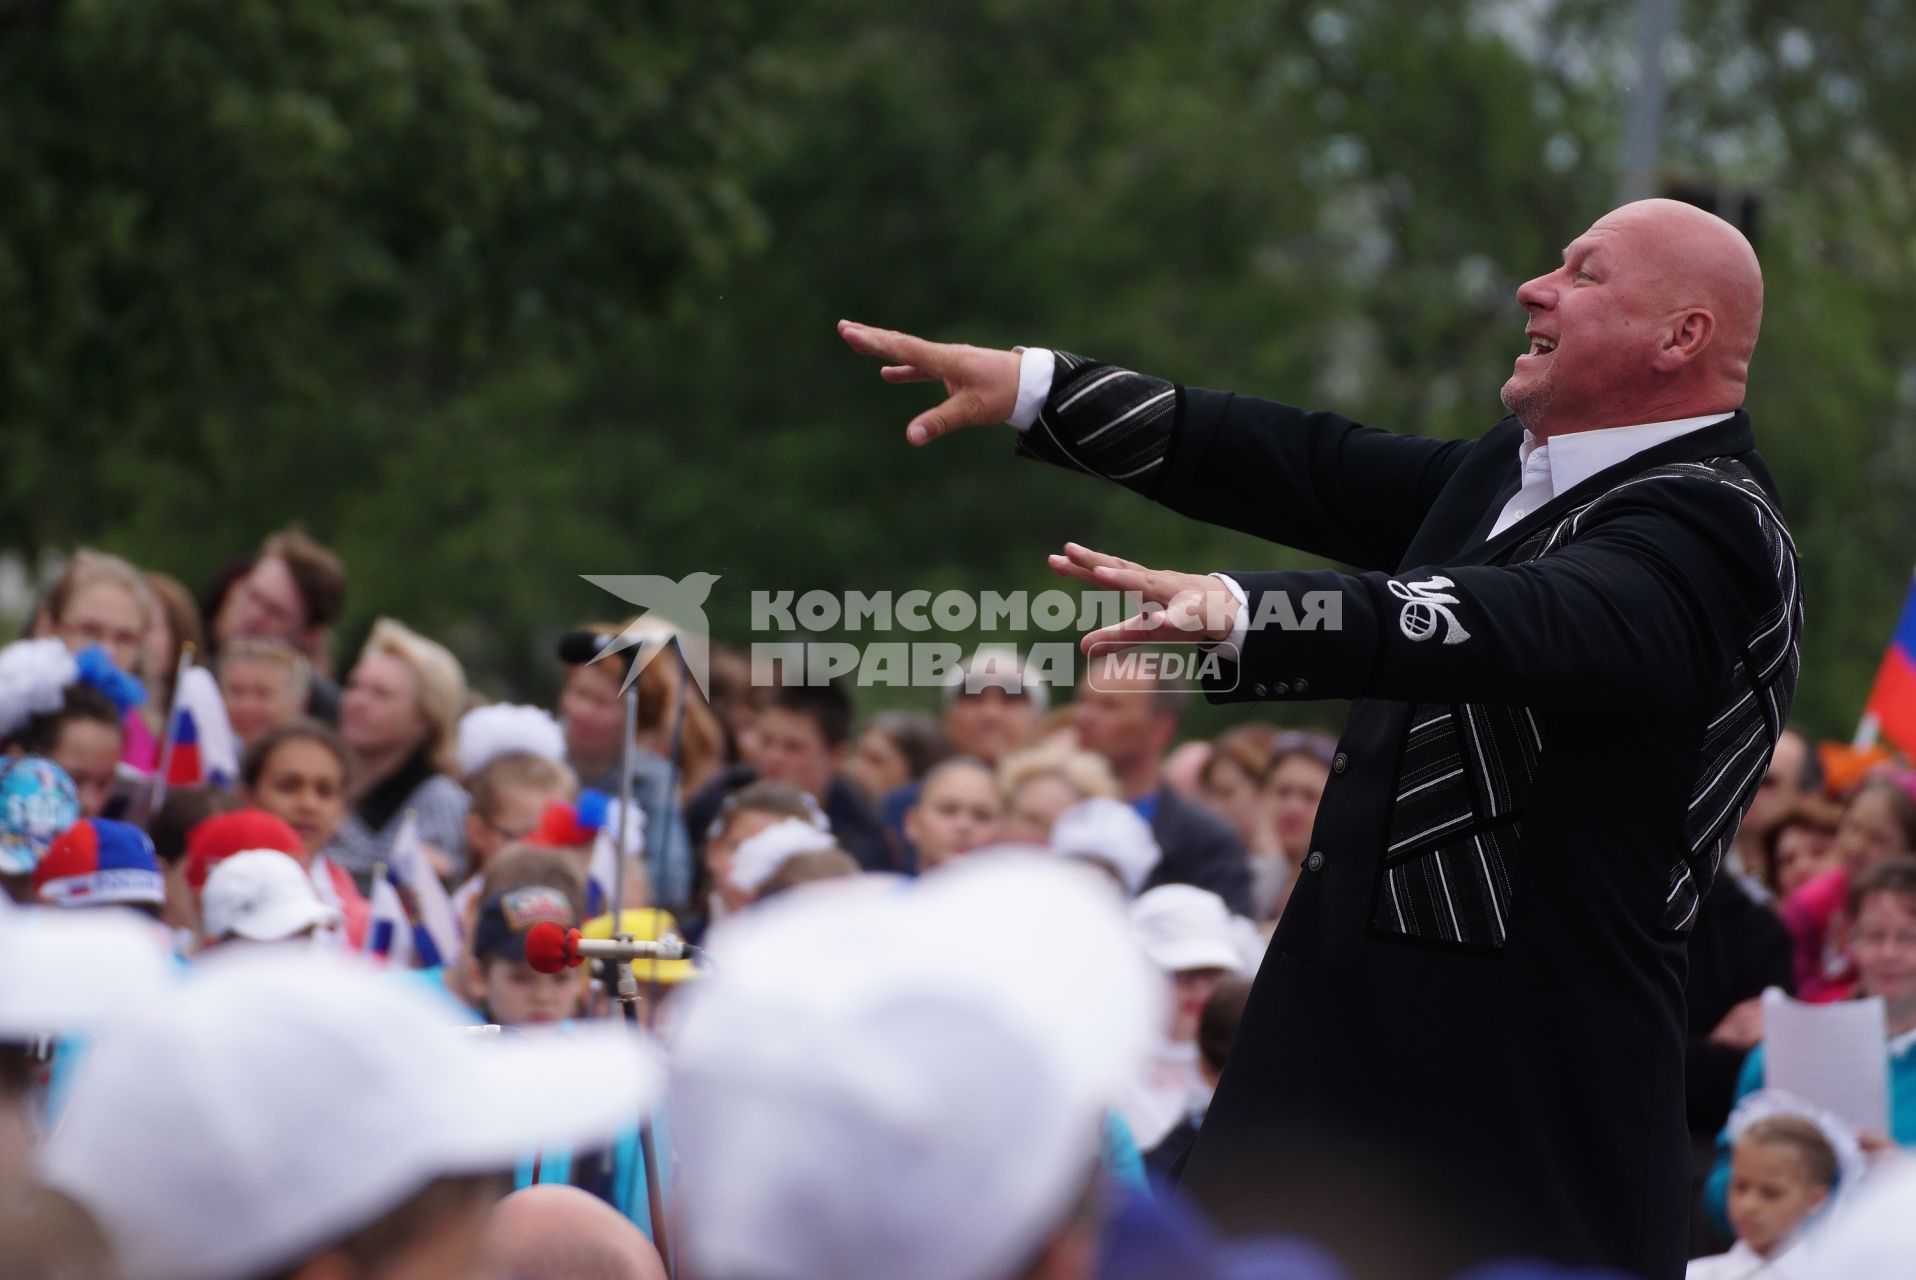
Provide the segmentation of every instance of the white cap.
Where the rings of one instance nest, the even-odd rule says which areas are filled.
[[[281,941],[308,929],[339,925],[341,913],[321,901],[305,869],[291,856],[278,850],[258,849],[238,853],[213,865],[201,895],[203,935],[213,941],[230,935],[253,941]]]
[[[497,756],[510,752],[524,752],[562,763],[566,760],[566,749],[563,729],[551,714],[540,708],[517,704],[493,704],[469,710],[458,722],[457,753],[462,776],[468,778]]]
[[[437,1177],[505,1170],[542,1144],[602,1142],[638,1120],[656,1093],[660,1072],[645,1042],[616,1022],[573,1026],[565,1034],[525,1031],[509,1036],[471,1037],[448,1003],[418,984],[388,978],[352,957],[323,952],[247,949],[207,959],[171,996],[98,1038],[77,1071],[66,1116],[44,1151],[42,1178],[89,1209],[113,1245],[126,1280],[237,1280],[294,1266],[393,1211]]]
[[[1056,818],[1050,836],[1051,850],[1062,856],[1093,860],[1109,866],[1120,877],[1129,896],[1138,894],[1161,859],[1161,851],[1148,824],[1130,803],[1096,796],[1073,805]]]
[[[12,1040],[93,1030],[117,1016],[140,1010],[163,997],[178,975],[164,928],[147,918],[117,911],[80,912],[49,909],[12,909],[0,915],[0,1039]]]
[[[685,992],[674,1043],[670,1120],[687,1159],[678,1177],[687,1267],[712,1276],[776,1275],[785,1280],[835,1280],[859,1274],[920,1280],[996,1280],[1012,1273],[1059,1226],[1094,1174],[1104,1110],[1142,1066],[1162,1017],[1163,988],[1131,942],[1118,901],[1083,872],[1043,855],[958,860],[916,883],[872,877],[827,882],[717,925],[710,944],[717,979]]]
[[[837,847],[832,835],[804,820],[788,817],[768,827],[740,843],[734,853],[728,878],[733,887],[745,894],[755,895],[787,859],[797,854],[820,851]]]
[[[1166,974],[1202,969],[1224,969],[1238,974],[1245,969],[1241,937],[1228,907],[1217,894],[1188,884],[1167,884],[1151,889],[1137,898],[1131,906],[1130,918],[1138,942],[1151,962]]]

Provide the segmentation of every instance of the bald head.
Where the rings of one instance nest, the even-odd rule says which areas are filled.
[[[1678,201],[1655,199],[1635,202],[1604,215],[1565,249],[1562,267],[1521,285],[1517,297],[1528,313],[1529,353],[1518,359],[1503,400],[1533,433],[1543,436],[1722,412],[1741,406],[1762,317],[1763,284],[1754,249],[1735,227],[1702,209]]]
[[[666,1272],[654,1247],[637,1227],[603,1201],[579,1188],[561,1185],[535,1185],[501,1199],[489,1214],[486,1227],[486,1256],[496,1275],[514,1280],[666,1280]]]
[[[1762,321],[1763,283],[1757,256],[1745,236],[1732,224],[1696,206],[1670,199],[1649,199],[1627,204],[1598,220],[1594,227],[1615,227],[1631,237],[1635,251],[1642,252],[1660,279],[1663,303],[1673,311],[1699,307],[1713,315],[1716,331],[1706,357],[1726,365],[1724,372],[1744,382]]]

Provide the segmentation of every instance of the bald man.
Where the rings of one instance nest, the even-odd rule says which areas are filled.
[[[495,1280],[666,1280],[667,1273],[653,1245],[637,1227],[602,1200],[578,1188],[557,1184],[538,1184],[508,1195],[491,1210],[486,1226],[484,1256]]]
[[[942,381],[947,397],[908,424],[915,445],[963,427],[1011,421],[1019,454],[1115,481],[1180,512],[1350,565],[1356,570],[1193,574],[1152,568],[1071,543],[1049,563],[1068,579],[1143,595],[1143,612],[1085,637],[1085,647],[1197,640],[1221,659],[1203,683],[1212,701],[1353,700],[1310,842],[1183,1183],[1227,1230],[1291,1230],[1325,1239],[1380,1275],[1439,1274],[1460,1263],[1516,1253],[1670,1280],[1683,1275],[1688,1211],[1684,1084],[1686,938],[1780,733],[1794,693],[1801,615],[1796,555],[1742,403],[1762,315],[1762,273],[1744,237],[1714,216],[1672,201],[1643,201],[1608,213],[1566,246],[1560,264],[1520,286],[1525,346],[1502,390],[1507,416],[1475,440],[1441,441],[1377,431],[1330,413],[1188,387],[1064,352],[956,347],[845,322],[840,334],[893,382]],[[1340,606],[1310,613],[1314,591]]]

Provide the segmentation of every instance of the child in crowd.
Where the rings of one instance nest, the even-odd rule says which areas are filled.
[[[277,850],[243,851],[214,865],[208,877],[201,898],[204,943],[208,948],[237,943],[276,944],[299,942],[309,945],[323,931],[339,926],[340,913],[320,900],[303,868],[293,856]]]
[[[525,936],[534,925],[550,922],[568,930],[578,926],[581,914],[576,898],[548,884],[519,884],[489,896],[480,906],[465,963],[465,987],[488,1022],[509,1028],[563,1022],[578,1016],[586,995],[587,969],[583,966],[549,974],[538,973],[526,960]]]
[[[1206,1004],[1224,981],[1243,969],[1240,929],[1219,895],[1188,885],[1170,883],[1144,893],[1131,904],[1131,926],[1145,954],[1163,975],[1171,994],[1168,1024],[1143,1078],[1119,1110],[1143,1150],[1154,1149],[1183,1117],[1208,1102],[1209,1090],[1199,1066],[1198,1025]]]
[[[26,903],[33,900],[33,873],[55,839],[80,819],[80,809],[74,785],[64,771],[48,760],[28,756],[0,757],[0,889],[13,902]]]
[[[336,731],[317,720],[297,719],[262,733],[248,748],[240,766],[244,795],[252,805],[283,820],[298,837],[298,849],[282,850],[297,855],[307,869],[322,900],[342,912],[346,940],[354,947],[362,947],[371,908],[350,873],[326,852],[346,815],[348,790],[353,777],[350,754]]]
[[[749,903],[752,895],[737,888],[730,873],[737,848],[746,840],[783,820],[799,818],[829,836],[829,825],[818,803],[808,794],[784,783],[753,782],[728,796],[707,830],[704,853],[704,872],[710,887],[705,917],[685,921],[687,938],[696,941],[710,922]]]
[[[1830,1198],[1839,1181],[1840,1166],[1836,1146],[1820,1126],[1805,1115],[1782,1112],[1764,1115],[1740,1127],[1732,1152],[1727,1211],[1737,1239],[1729,1253],[1691,1261],[1685,1280],[1754,1280],[1805,1276],[1802,1236],[1805,1227]]]
[[[1846,998],[1856,990],[1857,974],[1848,952],[1847,936],[1855,918],[1843,909],[1851,887],[1870,869],[1890,859],[1916,854],[1916,796],[1911,796],[1911,775],[1881,773],[1871,776],[1853,793],[1842,813],[1831,847],[1836,866],[1806,882],[1784,902],[1781,914],[1792,936],[1797,994],[1809,1001],[1832,1001]]]
[[[791,863],[801,858],[815,858],[836,853],[849,860],[849,855],[837,847],[832,836],[802,818],[786,818],[766,827],[740,842],[730,859],[727,883],[729,889],[728,904],[735,902],[741,907],[766,897],[773,881]],[[831,863],[825,867],[827,877],[832,868],[843,864]],[[781,888],[799,882],[795,879],[786,882]]]
[[[971,757],[957,757],[933,767],[924,777],[916,801],[903,817],[903,831],[916,851],[918,872],[926,872],[955,857],[997,841],[1003,815],[1003,799],[991,768]]]
[[[1083,862],[1110,877],[1127,899],[1136,897],[1161,859],[1161,851],[1150,828],[1133,806],[1116,799],[1100,797],[1084,800],[1061,813],[1051,828],[1050,848],[1058,856]]]
[[[109,819],[83,819],[53,840],[32,874],[35,900],[42,905],[65,908],[130,907],[158,920],[165,900],[165,881],[150,839],[138,827]]]
[[[1876,1155],[1898,1147],[1916,1147],[1916,858],[1893,858],[1864,873],[1852,886],[1846,911],[1855,922],[1850,932],[1851,951],[1858,973],[1857,994],[1884,1000],[1887,1037],[1890,1133],[1857,1135],[1863,1149]],[[1727,1127],[1717,1144],[1717,1158],[1704,1186],[1704,1207],[1720,1230],[1727,1226],[1726,1204],[1732,1177],[1732,1135]],[[1736,1090],[1739,1102],[1765,1087],[1765,1047],[1758,1043],[1745,1060]]]
[[[1207,1091],[1215,1090],[1248,1000],[1251,984],[1247,979],[1233,977],[1221,981],[1204,1006],[1199,1018],[1196,1041],[1199,1052],[1199,1074]],[[1144,1158],[1147,1170],[1167,1182],[1173,1180],[1175,1167],[1194,1141],[1210,1104],[1207,1092]]]
[[[16,642],[0,649],[0,750],[46,757],[65,771],[75,786],[83,816],[101,816],[115,800],[119,763],[126,746],[128,712],[145,697],[137,681],[113,666],[105,650],[95,646],[71,654],[58,638]]]
[[[472,876],[453,896],[453,904],[463,920],[477,904],[484,870],[496,854],[508,844],[526,839],[538,829],[551,804],[572,802],[578,791],[576,778],[564,763],[527,751],[511,750],[492,756],[464,779],[470,799],[465,826],[465,849]]]
[[[301,718],[310,696],[313,678],[307,658],[287,644],[264,639],[238,638],[223,646],[217,666],[219,688],[235,735],[242,744],[250,744],[266,731]]]
[[[202,895],[212,868],[218,863],[243,851],[272,850],[288,855],[303,867],[320,900],[340,914],[341,926],[337,938],[354,951],[364,947],[371,909],[367,901],[357,894],[344,872],[323,858],[309,854],[303,838],[288,822],[261,808],[250,808],[215,815],[196,826],[188,836],[185,880],[197,897]],[[271,739],[271,733],[255,749]],[[196,904],[203,912],[203,900]]]
[[[1121,791],[1107,761],[1095,753],[1053,745],[1034,747],[1007,756],[999,763],[997,775],[1006,806],[1001,837],[1006,843],[1048,845],[1055,820],[1069,807],[1092,798],[1120,799]]]

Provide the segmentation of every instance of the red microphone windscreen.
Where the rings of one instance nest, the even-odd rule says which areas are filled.
[[[575,948],[571,947],[567,929],[550,920],[534,924],[527,930],[525,938],[525,953],[528,964],[538,973],[553,974],[580,962]]]

